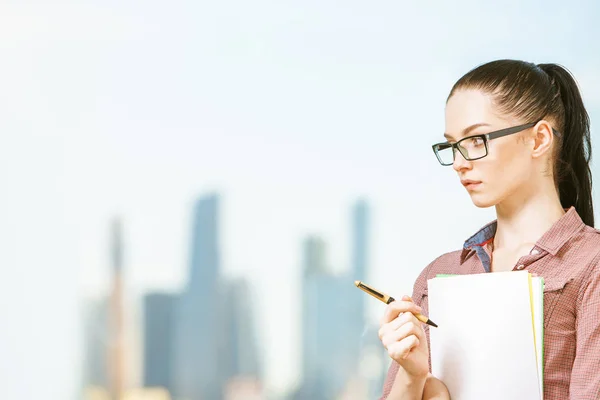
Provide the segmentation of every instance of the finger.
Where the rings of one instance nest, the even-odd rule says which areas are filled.
[[[411,351],[419,346],[420,340],[414,335],[405,338],[401,341],[392,343],[387,349],[388,354],[392,359],[397,360],[405,359],[409,356]]]
[[[380,320],[380,326],[388,323],[395,319],[400,315],[404,313],[418,314],[422,312],[422,308],[413,303],[405,301],[394,301],[387,306]]]
[[[409,322],[412,322],[418,325],[419,321],[414,315],[414,314],[408,312],[406,313],[402,313],[396,318],[387,324],[389,325],[391,331],[395,331],[399,329],[401,326]]]
[[[399,341],[406,337],[412,335],[416,335],[420,339],[425,339],[425,333],[422,326],[421,322],[417,320],[410,320],[402,325],[392,333],[389,334],[394,340]]]
[[[401,301],[395,301],[391,303],[387,306],[385,311],[380,321],[380,325],[391,322],[393,320],[401,313],[408,312],[415,314],[421,313],[422,309],[414,303],[409,301],[399,300]]]
[[[381,337],[381,343],[386,349],[394,345],[394,343],[400,342],[410,336],[415,336],[421,340],[425,340],[424,332],[422,332],[422,328],[413,322],[412,321],[406,323],[396,330],[392,330],[388,329]]]
[[[409,322],[413,322],[418,323],[418,319],[410,312],[405,312],[407,313],[402,313],[396,318],[390,322],[382,325],[378,331],[378,335],[380,340],[385,336],[390,333],[395,331],[403,325]]]
[[[382,343],[386,348],[392,345],[396,342],[399,342],[412,335],[416,336],[419,339],[424,339],[424,332],[420,324],[411,321],[402,325],[401,327],[394,331],[388,331],[382,338]]]

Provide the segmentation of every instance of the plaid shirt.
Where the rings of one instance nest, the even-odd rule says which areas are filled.
[[[574,208],[570,208],[538,241],[529,254],[520,258],[513,270],[527,270],[544,278],[544,400],[596,400],[600,399],[600,265],[600,231],[585,225]],[[444,254],[432,262],[419,276],[414,285],[413,300],[428,313],[428,295],[427,280],[439,274],[469,274],[490,272],[491,241],[495,235],[496,225],[495,220],[466,241],[462,250]],[[382,399],[387,399],[399,366],[392,360],[384,385]],[[424,327],[429,341],[429,326]]]

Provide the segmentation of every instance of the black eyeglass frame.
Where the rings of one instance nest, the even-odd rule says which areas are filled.
[[[437,143],[431,146],[439,162],[444,166],[451,166],[454,162],[457,149],[465,160],[472,161],[478,160],[485,157],[489,154],[488,145],[488,141],[520,132],[531,127],[535,126],[537,122],[516,126],[502,129],[484,134],[473,135],[463,138],[455,143],[443,142]],[[470,158],[462,152],[460,144],[462,141],[480,137],[484,142],[485,150],[485,154],[482,156],[474,158]],[[440,146],[444,146],[444,149],[452,148],[453,154],[453,159],[451,163],[444,163],[438,153],[440,149]],[[560,137],[560,133],[554,129],[552,129],[553,133],[558,137]]]

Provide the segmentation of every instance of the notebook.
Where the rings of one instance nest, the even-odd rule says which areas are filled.
[[[453,400],[501,400],[512,399],[543,400],[543,277],[533,277],[528,271],[505,272],[450,276],[444,275],[428,280],[429,317],[438,324],[438,328],[429,328],[432,373],[446,384]]]

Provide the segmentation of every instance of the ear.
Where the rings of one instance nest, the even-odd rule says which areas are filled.
[[[553,133],[551,124],[545,120],[540,120],[532,129],[532,136],[533,140],[532,157],[538,158],[550,153],[553,143],[555,137]]]

